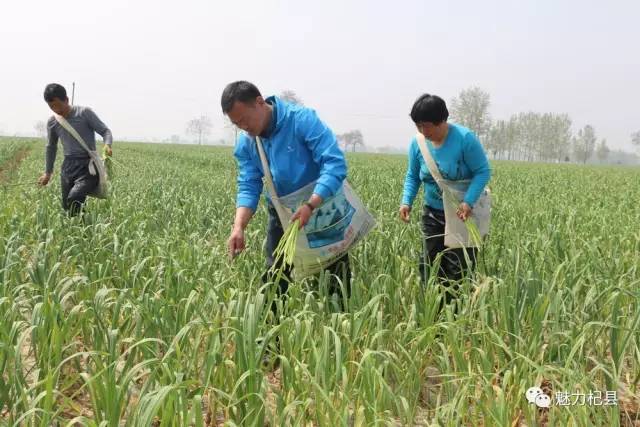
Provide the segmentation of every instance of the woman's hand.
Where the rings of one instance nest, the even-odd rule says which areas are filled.
[[[410,217],[411,207],[407,205],[401,205],[399,212],[400,218],[403,222],[408,223],[410,219]]]
[[[457,211],[457,215],[462,221],[466,221],[472,214],[472,209],[467,203],[463,202],[458,206]]]

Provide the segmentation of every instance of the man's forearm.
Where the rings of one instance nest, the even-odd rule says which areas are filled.
[[[250,208],[244,207],[239,207],[236,209],[236,213],[234,221],[234,229],[238,229],[245,230],[254,213]]]
[[[102,136],[103,140],[103,142],[107,145],[111,146],[113,141],[113,139],[111,131],[108,129],[106,129],[106,130]]]
[[[53,170],[55,162],[57,150],[57,145],[53,144],[52,146],[51,144],[46,146],[45,155],[45,173],[49,175],[53,174]]]

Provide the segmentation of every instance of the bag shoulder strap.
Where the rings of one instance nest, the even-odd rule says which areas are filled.
[[[273,203],[283,227],[284,229],[286,225],[286,220],[291,215],[288,215],[286,210],[280,202],[277,194],[275,188],[268,161],[265,154],[260,136],[255,138],[259,155],[263,169],[263,172],[268,190],[271,195],[272,203]]]
[[[434,178],[439,187],[441,186],[440,182],[443,178],[438,168],[436,163],[427,147],[425,137],[420,133],[416,133],[416,140],[424,160],[431,174]]]
[[[53,114],[55,118],[62,127],[70,134],[74,137],[74,138],[82,147],[86,151],[91,155],[91,151],[86,143],[76,130],[75,130],[63,116],[57,114]]]

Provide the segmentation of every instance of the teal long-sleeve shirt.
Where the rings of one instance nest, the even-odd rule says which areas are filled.
[[[472,180],[463,201],[473,207],[490,179],[491,173],[490,166],[483,148],[477,137],[472,131],[461,125],[449,123],[449,129],[445,142],[438,148],[427,142],[428,148],[438,167],[444,179],[451,180]],[[408,166],[405,178],[402,200],[403,205],[412,206],[421,184],[424,184],[424,204],[432,208],[443,210],[442,192],[435,180],[431,175],[421,153],[415,137],[413,137],[410,144],[408,156]]]

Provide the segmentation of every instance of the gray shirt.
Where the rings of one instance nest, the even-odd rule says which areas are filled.
[[[91,150],[96,150],[95,132],[101,135],[105,144],[112,145],[112,136],[111,132],[107,127],[89,107],[76,106],[72,106],[69,116],[65,118],[71,126],[77,131]],[[47,122],[47,136],[45,174],[52,174],[57,152],[57,147],[58,139],[62,139],[63,151],[65,156],[78,157],[89,157],[87,153],[71,134],[64,129],[57,121],[53,115]]]

